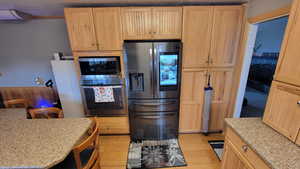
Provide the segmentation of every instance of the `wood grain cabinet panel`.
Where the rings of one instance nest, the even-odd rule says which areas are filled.
[[[211,39],[212,24],[213,16],[213,7],[205,6],[187,6],[183,8],[183,64],[183,68],[193,68],[204,67],[208,66],[208,61]]]
[[[234,66],[238,52],[239,43],[240,39],[242,22],[243,22],[243,18],[244,8],[241,6],[215,6],[214,9],[212,36],[211,46],[210,51],[210,65],[214,67],[227,67]]]
[[[271,89],[268,98],[263,120],[264,122],[272,127],[291,140],[295,142],[297,138],[300,127],[300,88],[282,83],[273,81]]]
[[[99,50],[122,50],[122,44],[121,29],[120,8],[118,7],[112,8],[93,8],[93,13],[96,32],[98,42],[97,45]]]
[[[68,30],[69,38],[71,45],[72,50],[75,51],[97,50],[97,43],[95,33],[93,18],[92,8],[65,8],[65,16]]]
[[[123,32],[123,36],[125,40],[134,40],[147,39],[151,39],[152,37],[152,8],[150,7],[141,8],[143,7],[127,7],[121,9],[122,20]]]
[[[210,120],[210,124],[209,129],[213,131],[223,130],[224,128],[224,119],[226,116],[228,109],[229,102],[232,84],[233,76],[233,69],[231,68],[215,68],[209,70],[210,79],[210,83],[213,89],[213,93],[211,109]]]
[[[201,129],[201,118],[203,106],[203,100],[204,88],[207,82],[207,70],[203,69],[196,71],[183,71],[182,74],[181,95],[179,126],[180,133],[181,132],[199,132]]]
[[[300,21],[299,23],[300,17],[300,1],[298,0],[294,1],[292,9],[290,14],[288,23],[284,39],[282,46],[278,64],[275,75],[276,80],[284,82],[298,86],[300,86],[300,65],[299,67],[300,59],[299,45],[300,39]]]
[[[235,148],[230,141],[226,141],[226,142],[224,146],[224,152],[222,160],[222,164],[221,169],[254,169],[253,167],[246,162],[243,161],[238,154],[238,153]]]
[[[152,27],[153,39],[181,39],[182,25],[182,7],[154,7],[152,10]]]

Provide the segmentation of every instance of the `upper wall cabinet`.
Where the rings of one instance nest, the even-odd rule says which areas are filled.
[[[152,35],[152,31],[151,27],[152,23],[151,14],[152,9],[150,7],[140,8],[133,7],[131,8],[127,7],[129,8],[122,8],[121,11],[122,17],[123,35],[124,39],[151,39]]]
[[[184,7],[183,14],[183,68],[192,68],[203,67],[207,66],[210,47],[211,37],[212,26],[213,14],[213,7],[201,6],[187,6],[189,7]]]
[[[211,66],[212,67],[230,67],[235,65],[235,64],[242,26],[244,10],[243,6],[190,6],[184,7],[183,26],[183,68],[195,68]]]
[[[122,8],[122,12],[123,38],[126,40],[153,39],[181,39],[182,15],[182,7],[129,7],[127,8]]]
[[[214,16],[212,33],[212,37],[210,57],[210,64],[213,66],[219,66],[223,67],[234,66],[237,54],[240,39],[241,29],[243,18],[243,11],[244,11],[242,6],[218,6],[214,8]]]
[[[65,15],[69,36],[69,38],[71,45],[73,51],[78,51],[83,50],[81,51],[90,50],[96,50],[98,49],[97,44],[95,33],[92,8],[65,8]]]
[[[105,50],[122,50],[121,26],[120,15],[120,8],[65,8],[65,16],[67,24],[70,42],[73,51],[82,51]]]
[[[278,64],[275,75],[276,80],[300,86],[300,65],[299,67],[300,59],[299,45],[300,39],[300,21],[299,23],[300,17],[299,13],[300,7],[300,1],[294,1],[292,9],[290,14],[287,28],[282,46]]]
[[[97,38],[98,42],[98,46],[99,50],[122,50],[122,44],[121,29],[120,8],[93,8],[94,20]]]

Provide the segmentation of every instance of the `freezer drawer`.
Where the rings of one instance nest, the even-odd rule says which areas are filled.
[[[131,118],[130,122],[131,124],[131,139],[132,141],[145,140],[153,140],[170,139],[177,138],[178,136],[178,113],[174,112],[163,112],[165,113],[159,112],[161,113],[158,112],[154,113],[147,113],[141,114],[132,113],[130,114]]]
[[[160,100],[129,100],[129,111],[132,112],[147,112],[164,111],[178,111],[179,109],[179,103],[177,99],[164,99]]]

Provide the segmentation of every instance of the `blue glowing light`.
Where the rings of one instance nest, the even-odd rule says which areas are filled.
[[[49,101],[45,99],[41,98],[37,101],[37,104],[35,108],[42,108],[53,107],[53,104]]]

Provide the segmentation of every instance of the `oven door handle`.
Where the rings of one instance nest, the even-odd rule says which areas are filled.
[[[80,86],[83,88],[90,88],[103,87],[110,87],[108,86]],[[123,86],[119,85],[115,86],[110,86],[113,88],[123,88]]]

